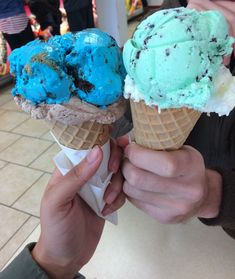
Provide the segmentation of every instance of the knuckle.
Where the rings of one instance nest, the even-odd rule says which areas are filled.
[[[138,182],[139,178],[138,172],[136,168],[128,162],[126,162],[124,166],[124,176],[127,181],[132,185],[134,185]]]
[[[139,191],[133,187],[128,183],[126,183],[128,182],[124,183],[124,187],[123,190],[126,195],[131,198],[138,200],[142,200],[142,195],[141,191]]]
[[[174,217],[172,215],[164,214],[159,214],[161,215],[157,215],[156,218],[157,221],[162,224],[169,224],[173,222],[174,221]]]
[[[72,169],[72,174],[76,180],[78,180],[81,185],[85,184],[88,180],[88,178],[84,176],[84,172],[82,172],[80,167],[76,167]]]
[[[177,212],[177,215],[181,215],[183,216],[188,214],[191,210],[191,205],[188,203],[182,202],[177,205],[177,210],[176,208]]]
[[[178,173],[177,160],[175,158],[171,157],[172,158],[168,157],[170,158],[166,161],[165,168],[166,175],[169,177],[174,176]]]
[[[128,154],[127,152],[128,157],[131,162],[135,162],[136,160],[136,154],[138,154],[136,151],[137,148],[138,150],[138,146],[135,144],[130,144],[128,148]]]
[[[130,170],[127,181],[132,185],[134,185],[132,186],[136,185],[139,180],[139,177],[137,172],[133,170],[131,172]]]
[[[185,148],[187,149],[187,157],[188,155],[187,159],[186,157],[187,161],[194,161],[192,162],[197,163],[201,165],[202,164],[204,164],[204,160],[200,152],[194,148],[190,146],[186,146]]]
[[[194,202],[198,202],[202,200],[204,196],[204,192],[201,188],[197,187],[195,188],[191,191],[191,197]]]

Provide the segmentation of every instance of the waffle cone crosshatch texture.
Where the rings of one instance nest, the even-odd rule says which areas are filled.
[[[202,113],[191,109],[186,108],[176,109],[165,109],[158,113],[158,109],[156,106],[151,107],[146,105],[143,101],[139,102],[135,102],[131,101],[131,107],[134,129],[134,134],[136,143],[140,145],[151,149],[158,150],[176,150],[182,146]]]
[[[61,144],[69,148],[80,150],[87,150],[92,148],[93,146],[98,145],[102,146],[108,141],[109,137],[109,129],[108,125],[101,124],[96,122],[89,121],[76,125],[72,126],[70,125],[66,125],[58,121],[48,122],[47,123],[49,126],[52,133],[58,141]]]

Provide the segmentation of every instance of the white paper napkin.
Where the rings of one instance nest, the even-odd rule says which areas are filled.
[[[110,155],[110,140],[102,147],[103,155],[103,160],[99,168],[94,176],[84,185],[79,194],[84,201],[95,211],[97,215],[111,222],[112,223],[117,225],[118,221],[117,213],[115,212],[105,217],[101,213],[105,205],[103,198],[105,191],[107,187],[110,182],[112,175],[112,173],[108,171],[108,163]],[[56,139],[53,134],[52,134],[62,150],[54,157],[54,161],[57,167],[63,175],[70,171],[75,165],[79,164],[82,159],[88,154],[90,150],[75,150],[64,146],[59,143]]]

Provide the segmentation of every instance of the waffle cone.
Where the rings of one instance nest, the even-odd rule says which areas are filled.
[[[60,144],[72,149],[81,150],[87,150],[92,148],[93,146],[98,145],[102,146],[108,141],[109,137],[109,130],[108,125],[106,125],[95,122],[88,121],[75,126],[67,125],[57,121],[53,122],[48,122],[51,131]]]
[[[131,107],[134,129],[135,140],[137,144],[151,149],[158,150],[174,150],[178,149],[183,145],[194,126],[202,113],[191,109],[186,108],[174,109],[165,109],[158,112],[158,107],[152,107],[145,105],[144,101],[138,102],[133,102],[131,99]]]

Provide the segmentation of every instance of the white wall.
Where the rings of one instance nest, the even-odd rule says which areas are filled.
[[[156,5],[161,5],[163,1],[164,0],[147,0],[149,5],[152,6],[150,5],[156,6],[154,5],[158,6]]]
[[[105,32],[106,32],[113,36],[116,40],[119,46],[122,47],[128,38],[128,29],[126,13],[125,5],[125,1],[123,0],[96,0],[98,18],[98,22],[99,28]],[[149,5],[161,5],[161,4],[163,0],[147,0]]]
[[[97,11],[98,17],[98,24],[99,28],[105,32],[106,32],[113,36],[116,40],[119,46],[122,47],[126,41],[128,37],[128,32],[127,19],[125,5],[125,1],[123,0],[96,0]]]

